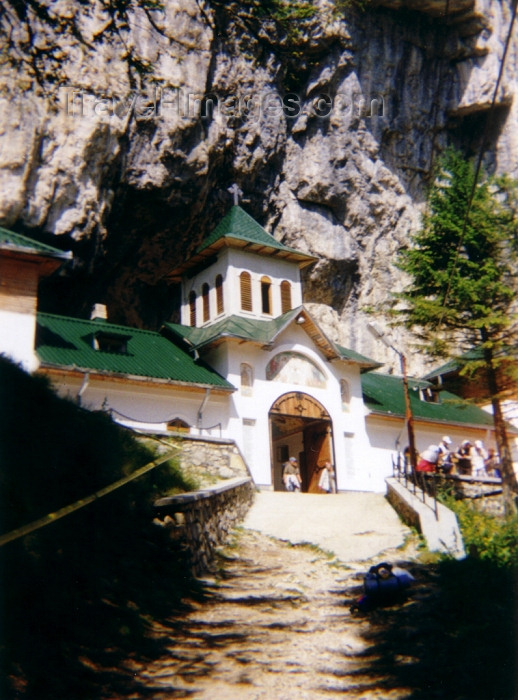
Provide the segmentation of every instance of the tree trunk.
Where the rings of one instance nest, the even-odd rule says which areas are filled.
[[[490,392],[497,448],[499,454],[505,512],[507,514],[514,514],[518,513],[516,498],[518,494],[518,483],[514,469],[508,440],[506,427],[501,408],[498,378],[494,363],[493,352],[492,348],[486,346],[488,334],[486,329],[481,329],[483,343],[488,387]]]

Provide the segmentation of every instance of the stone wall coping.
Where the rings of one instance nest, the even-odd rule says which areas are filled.
[[[430,551],[437,551],[447,553],[459,560],[466,556],[461,533],[455,513],[441,503],[437,503],[438,518],[436,518],[432,507],[433,501],[430,496],[426,496],[427,503],[424,503],[415,495],[395,478],[389,478],[385,480],[387,487],[387,499],[402,519],[408,521],[410,515],[411,524],[415,524],[423,535]]]
[[[134,431],[145,437],[149,437],[149,435],[158,435],[162,437],[166,437],[176,439],[183,441],[187,441],[212,443],[226,445],[231,445],[236,443],[232,438],[224,438],[215,436],[203,435],[199,435],[178,431],[167,430],[167,431],[156,430],[151,433],[147,433],[140,431]]]
[[[433,478],[440,478],[448,480],[456,481],[460,481],[468,483],[477,483],[496,484],[501,485],[503,480],[499,477],[488,477],[490,476],[477,477],[470,475],[449,474],[433,473],[427,473],[427,476],[431,476]]]
[[[228,491],[253,482],[250,477],[235,477],[202,489],[194,491],[161,498],[154,502],[155,507],[177,506],[180,507],[187,504],[210,498],[215,495]]]

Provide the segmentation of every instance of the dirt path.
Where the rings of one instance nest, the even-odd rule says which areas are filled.
[[[249,530],[239,530],[221,553],[219,575],[207,581],[209,599],[197,605],[182,619],[170,621],[163,627],[155,626],[155,633],[160,637],[167,636],[167,651],[160,659],[148,665],[133,663],[131,670],[142,690],[129,696],[135,700],[151,697],[155,700],[192,697],[201,700],[253,700],[261,698],[275,700],[316,700],[323,698],[401,699],[410,696],[408,689],[400,685],[387,684],[383,671],[372,673],[373,653],[368,639],[374,632],[375,618],[350,613],[350,605],[361,593],[362,576],[369,564],[364,562],[347,566],[308,546],[293,546]],[[400,552],[391,552],[393,561],[414,555],[407,550],[403,556]]]

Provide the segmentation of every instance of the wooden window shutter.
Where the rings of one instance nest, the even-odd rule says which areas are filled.
[[[289,281],[284,280],[281,284],[281,309],[282,313],[286,313],[292,309],[291,286]]]
[[[210,320],[210,303],[209,296],[210,290],[209,286],[206,282],[202,287],[203,317],[203,322]]]
[[[252,302],[252,292],[251,277],[250,273],[244,271],[240,275],[241,306],[241,309],[245,311],[253,311]]]
[[[192,290],[189,295],[189,299],[190,321],[190,326],[196,327],[196,293]]]
[[[271,280],[267,277],[261,277],[261,290],[262,308],[262,312],[266,314],[272,314],[271,299]]]
[[[223,280],[222,275],[217,275],[215,282],[216,291],[216,295],[217,315],[221,314],[224,310],[223,287]]]

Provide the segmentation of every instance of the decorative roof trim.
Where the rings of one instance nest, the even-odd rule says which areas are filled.
[[[183,341],[190,351],[200,351],[205,348],[214,347],[225,340],[233,340],[255,344],[266,349],[270,349],[281,333],[290,325],[297,322],[297,318],[302,318],[301,327],[329,361],[339,361],[354,365],[359,365],[362,370],[369,370],[378,367],[377,363],[352,351],[352,357],[343,356],[346,349],[336,344],[327,337],[305,307],[301,305],[273,319],[266,320],[245,318],[238,316],[230,316],[215,323],[201,328],[168,323],[164,324],[163,329],[166,333],[170,333]],[[253,336],[253,327],[248,334],[244,329],[229,330],[227,326],[232,324],[234,319],[256,326],[257,334]]]
[[[95,380],[121,382],[125,383],[158,385],[166,387],[172,386],[183,389],[186,391],[197,391],[204,392],[209,388],[211,391],[211,395],[225,395],[235,392],[236,388],[232,386],[225,387],[225,386],[160,378],[146,376],[127,374],[105,370],[92,369],[87,367],[57,365],[45,362],[41,362],[37,371],[45,374],[71,376],[81,376],[88,374],[91,380]]]

